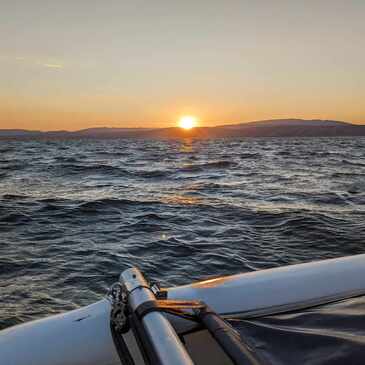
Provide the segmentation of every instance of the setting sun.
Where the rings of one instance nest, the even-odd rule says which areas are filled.
[[[194,116],[184,116],[180,118],[179,123],[179,127],[185,129],[191,129],[195,127],[197,123],[197,118]]]

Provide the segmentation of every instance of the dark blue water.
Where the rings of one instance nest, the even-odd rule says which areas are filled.
[[[179,141],[105,140],[0,142],[0,328],[91,303],[102,297],[121,271],[132,265],[138,265],[150,278],[159,280],[165,285],[181,284],[204,278],[365,252],[365,138],[317,139],[249,139],[239,140]]]

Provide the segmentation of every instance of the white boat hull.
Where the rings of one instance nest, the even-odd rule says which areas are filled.
[[[365,254],[347,257],[253,272],[214,279],[168,289],[168,299],[198,299],[204,301],[218,313],[231,316],[247,317],[261,313],[266,314],[292,308],[305,307],[365,293]],[[8,328],[0,332],[0,365],[7,365],[116,365],[121,363],[115,348],[110,328],[110,317],[111,305],[108,300],[104,299],[95,304],[62,314]],[[194,352],[195,342],[204,341],[204,334],[192,336],[187,342],[188,349]],[[169,316],[176,330],[181,331],[187,325]],[[218,355],[213,363],[222,363]]]

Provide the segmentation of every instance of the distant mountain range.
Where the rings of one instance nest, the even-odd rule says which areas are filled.
[[[246,137],[321,137],[344,136],[365,136],[365,125],[357,125],[341,121],[327,120],[280,119],[257,121],[245,123],[210,127],[197,127],[190,130],[184,130],[178,127],[164,128],[92,128],[72,132],[68,131],[50,131],[46,132],[17,129],[0,129],[0,139],[68,139],[91,138],[146,138],[157,139],[194,138],[223,138]]]

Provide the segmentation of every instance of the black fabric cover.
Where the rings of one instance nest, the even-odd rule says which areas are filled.
[[[309,364],[313,365],[322,364],[344,364],[348,365],[365,364],[365,296],[362,296],[316,307],[310,309],[252,319],[232,319],[227,321],[240,333],[243,340],[252,347],[264,364],[286,365],[299,364]]]

